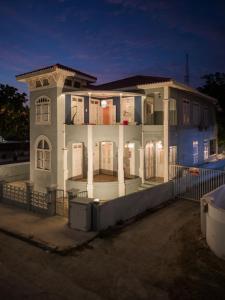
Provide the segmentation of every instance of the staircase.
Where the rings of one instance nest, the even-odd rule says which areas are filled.
[[[144,183],[140,185],[138,189],[139,191],[147,189],[155,186],[160,184],[160,182],[155,182],[151,181],[153,182],[149,181],[145,181]]]

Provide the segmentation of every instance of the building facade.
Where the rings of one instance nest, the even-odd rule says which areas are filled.
[[[16,76],[17,80],[28,83],[30,94],[30,180],[34,182],[36,189],[41,190],[52,184],[61,189],[68,190],[72,188],[82,191],[88,191],[88,196],[103,199],[110,199],[137,191],[145,183],[153,184],[169,180],[169,165],[178,163],[182,165],[197,166],[211,159],[217,155],[217,129],[215,115],[216,100],[203,94],[191,88],[166,77],[136,76],[96,86],[96,78],[80,71],[58,64]]]

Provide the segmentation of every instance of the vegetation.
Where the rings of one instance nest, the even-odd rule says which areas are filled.
[[[217,99],[218,101],[217,117],[218,127],[219,145],[221,146],[225,146],[225,73],[215,72],[217,73],[211,74],[207,74],[202,77],[204,81],[204,85],[203,86],[198,88],[199,91],[204,93]]]
[[[24,93],[19,93],[17,88],[8,85],[0,84],[0,136],[7,140],[24,140],[29,139],[29,108],[27,104],[27,95]]]

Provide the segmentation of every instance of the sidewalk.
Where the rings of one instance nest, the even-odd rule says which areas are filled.
[[[58,216],[48,217],[35,214],[31,212],[27,212],[21,209],[3,204],[0,204],[0,231],[11,235],[45,249],[48,250],[61,253],[64,253],[72,249],[83,245],[87,243],[93,239],[97,236],[97,232],[85,232],[77,230],[70,229],[67,224],[68,220],[65,218]]]

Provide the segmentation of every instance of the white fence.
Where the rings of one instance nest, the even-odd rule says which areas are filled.
[[[199,201],[203,195],[208,193],[222,185],[225,184],[225,171],[216,170],[208,169],[193,167],[189,167],[177,165],[170,165],[170,178],[174,183],[174,194],[178,197],[192,200]]]

